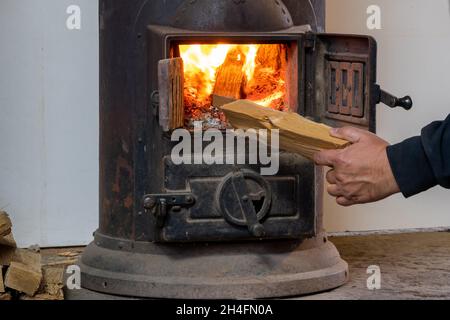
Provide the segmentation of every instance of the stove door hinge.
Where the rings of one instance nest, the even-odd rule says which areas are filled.
[[[310,49],[315,50],[316,43],[316,39],[317,37],[315,33],[309,32],[305,34],[304,47]]]
[[[160,228],[164,227],[169,212],[179,212],[183,208],[188,208],[192,207],[195,203],[195,199],[193,195],[189,193],[175,193],[171,194],[167,193],[168,194],[153,194],[145,195],[143,201],[143,205],[146,212],[151,213],[155,217],[157,226]]]
[[[152,108],[153,115],[155,116],[159,116],[159,92],[158,90],[154,90],[151,94],[150,96],[150,100]]]

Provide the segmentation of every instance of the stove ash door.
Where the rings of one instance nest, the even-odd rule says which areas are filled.
[[[412,99],[408,96],[399,99],[380,89],[376,82],[377,43],[372,37],[355,35],[317,34],[310,37],[310,47],[307,51],[307,77],[311,79],[307,88],[307,113],[318,121],[328,124],[334,127],[354,126],[376,132],[376,105],[381,102],[393,108],[401,107],[407,110],[412,109]]]
[[[295,239],[313,237],[317,231],[315,208],[316,184],[316,177],[313,163],[299,156],[281,153],[279,173],[275,176],[260,176],[260,165],[176,165],[169,156],[164,159],[165,193],[146,195],[143,200],[145,209],[156,218],[156,242],[230,241],[270,239]]]

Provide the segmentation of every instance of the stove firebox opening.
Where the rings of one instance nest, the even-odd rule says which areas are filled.
[[[184,111],[185,127],[191,129],[201,123],[204,129],[215,128],[223,130],[229,128],[227,121],[223,113],[219,111],[220,106],[238,99],[248,99],[266,107],[281,111],[295,111],[297,107],[297,97],[291,93],[298,90],[292,90],[298,84],[296,75],[298,58],[296,44],[287,42],[285,43],[236,44],[178,44],[171,50],[174,56],[182,57],[184,70]]]

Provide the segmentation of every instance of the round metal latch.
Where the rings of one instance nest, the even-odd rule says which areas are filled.
[[[226,221],[233,225],[247,227],[251,234],[256,237],[261,237],[265,235],[265,231],[261,221],[266,217],[270,210],[272,199],[272,194],[270,184],[260,175],[250,170],[243,169],[233,172],[224,177],[217,190],[215,199],[217,207],[222,214]]]

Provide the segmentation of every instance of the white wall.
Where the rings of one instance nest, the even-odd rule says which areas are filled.
[[[0,206],[11,214],[14,224],[14,232],[21,246],[38,243],[42,246],[77,245],[89,242],[97,225],[98,209],[98,49],[97,0],[0,0]],[[403,0],[328,0],[328,32],[360,33],[373,35],[379,42],[379,83],[394,94],[412,94],[415,101],[414,111],[392,110],[380,105],[378,117],[378,133],[393,143],[420,132],[421,127],[434,120],[445,117],[450,111],[450,12],[448,0]],[[397,196],[380,203],[349,208],[339,208],[328,195],[325,200],[326,222],[329,231],[390,229],[450,226],[450,192],[437,188],[429,192],[409,200]],[[82,30],[69,32],[65,27],[66,9],[69,4],[78,4],[82,10]],[[379,4],[382,9],[382,30],[370,31],[366,28],[366,8],[371,4]]]
[[[378,82],[387,90],[398,95],[411,94],[415,103],[414,109],[408,112],[401,110],[392,110],[380,105],[377,119],[379,135],[392,143],[399,142],[411,136],[419,134],[422,127],[433,121],[445,118],[450,112],[450,6],[448,0],[327,0],[327,32],[370,34],[378,40]],[[393,229],[450,226],[450,191],[437,188],[408,200],[399,195],[376,204],[344,208],[338,207],[328,195],[325,200],[325,223],[329,231]],[[366,9],[371,4],[380,5],[382,12],[382,30],[368,31],[366,24]]]
[[[98,48],[97,0],[0,0],[0,208],[9,212],[14,224],[14,233],[20,245],[40,244],[41,246],[72,245],[89,242],[98,223]],[[82,30],[70,32],[66,27],[66,9],[71,3],[82,6]]]

